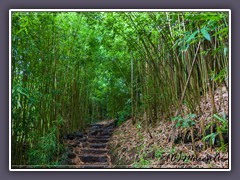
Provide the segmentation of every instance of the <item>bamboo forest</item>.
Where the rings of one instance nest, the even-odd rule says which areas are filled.
[[[151,11],[147,12],[135,11],[106,12],[94,11],[90,12],[82,11],[70,12],[62,11],[12,11],[10,17],[11,61],[11,98],[10,137],[11,169],[47,169],[52,168],[68,169],[149,168],[159,169],[164,168],[229,168],[229,84],[229,12],[170,11]]]

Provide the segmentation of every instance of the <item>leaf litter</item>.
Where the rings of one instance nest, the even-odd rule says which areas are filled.
[[[125,168],[228,168],[228,144],[226,144],[226,151],[222,152],[219,147],[213,146],[212,148],[208,145],[204,151],[202,147],[203,143],[202,138],[196,137],[195,140],[195,145],[197,148],[197,153],[195,157],[191,142],[187,143],[183,141],[174,144],[172,150],[168,139],[172,132],[171,126],[172,122],[163,118],[155,127],[141,128],[137,128],[137,125],[132,125],[132,119],[129,119],[120,126],[116,128],[109,143],[114,161],[113,163],[113,167],[118,168],[124,167]],[[200,122],[203,121],[205,126],[210,123],[211,123],[212,109],[211,101],[209,95],[205,98],[201,98],[200,106],[202,114],[198,114],[195,121],[196,125],[194,128],[195,131],[201,133]],[[224,87],[218,87],[214,93],[214,99],[218,114],[225,114],[228,118],[228,90]],[[185,132],[183,128],[178,128],[178,136],[182,137]],[[188,113],[188,108],[183,106],[183,113]]]

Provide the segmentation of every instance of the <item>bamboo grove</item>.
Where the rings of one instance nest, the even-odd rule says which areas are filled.
[[[146,126],[154,126],[163,120],[169,121],[173,118],[182,114],[182,105],[186,106],[189,114],[196,114],[203,113],[200,106],[201,97],[211,97],[212,115],[217,114],[213,94],[216,87],[224,85],[228,89],[228,13],[222,12],[13,12],[11,19],[12,25],[11,29],[12,57],[11,61],[12,97],[11,131],[12,149],[12,165],[44,165],[51,164],[60,153],[64,150],[61,141],[65,134],[79,130],[84,131],[87,125],[99,120],[107,119],[132,117],[135,123],[139,122]]]

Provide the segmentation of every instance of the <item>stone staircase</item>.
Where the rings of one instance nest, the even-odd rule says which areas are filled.
[[[87,134],[76,133],[76,135],[72,136],[71,137],[70,143],[68,144],[70,151],[68,154],[68,164],[70,168],[111,168],[111,160],[109,155],[108,142],[113,132],[114,126],[114,121],[107,121],[104,123],[100,123],[92,124],[88,130]]]

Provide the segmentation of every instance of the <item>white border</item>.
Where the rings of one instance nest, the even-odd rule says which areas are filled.
[[[111,12],[128,12],[132,11],[139,12],[171,12],[169,11],[177,12],[181,12],[185,11],[190,12],[220,12],[218,11],[225,12],[231,12],[231,10],[229,9],[11,9],[8,11],[21,11],[25,12],[34,11],[48,11],[57,12],[75,12],[79,11],[86,12],[104,12],[102,11]]]
[[[229,9],[10,9],[9,12],[9,171],[231,171],[231,10]],[[12,69],[11,60],[11,13],[16,11],[21,12],[35,11],[38,12],[42,11],[61,12],[74,12],[78,11],[87,12],[127,12],[131,11],[142,12],[172,12],[170,11],[179,12],[187,11],[190,12],[219,12],[217,11],[225,12],[229,12],[229,76],[229,112],[229,165],[229,169],[12,169],[11,166],[11,100],[12,90],[11,83],[12,85],[11,76],[11,67]]]

